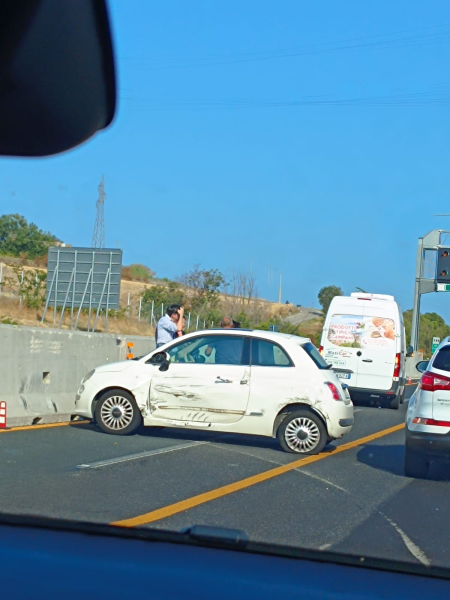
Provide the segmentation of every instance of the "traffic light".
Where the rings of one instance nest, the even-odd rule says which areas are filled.
[[[450,248],[439,248],[438,251],[437,270],[436,281],[440,283],[450,283]]]

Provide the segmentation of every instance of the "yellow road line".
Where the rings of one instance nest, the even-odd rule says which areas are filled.
[[[5,429],[0,429],[0,433],[15,432],[29,430],[34,430],[47,428],[62,427],[72,425],[76,425],[89,423],[91,421],[85,420],[79,421],[74,421],[54,423],[44,424],[39,425],[19,426],[11,428]]]
[[[174,515],[211,501],[225,496],[279,476],[295,469],[323,460],[387,435],[399,431],[405,427],[403,423],[336,447],[333,452],[316,455],[296,460],[286,465],[280,466],[258,474],[236,482],[192,497],[187,499],[147,513],[139,516],[111,523],[113,525],[124,527],[134,527],[154,522]]]

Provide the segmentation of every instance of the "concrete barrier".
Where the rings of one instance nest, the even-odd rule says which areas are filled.
[[[417,380],[421,378],[421,374],[416,368],[416,364],[423,360],[423,353],[416,352],[414,357],[406,357],[406,375],[407,379],[410,378],[413,380]]]
[[[0,325],[0,401],[7,401],[7,427],[14,426],[56,422],[70,420],[74,410],[75,395],[83,377],[87,372],[102,364],[124,360],[128,351],[127,342],[133,342],[134,346],[131,352],[136,356],[144,355],[155,348],[155,338],[112,334],[87,333],[76,331],[34,328],[6,325]]]

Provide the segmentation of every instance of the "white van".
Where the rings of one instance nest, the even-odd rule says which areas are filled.
[[[352,400],[361,400],[376,404],[388,401],[391,408],[398,409],[400,404],[404,402],[406,359],[406,346],[405,331],[402,311],[393,296],[377,294],[353,293],[349,296],[336,296],[331,303],[325,321],[321,342],[320,351],[327,362],[331,364],[338,377],[347,384]]]

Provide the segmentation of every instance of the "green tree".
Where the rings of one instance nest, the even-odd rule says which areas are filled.
[[[146,289],[142,296],[142,314],[146,317],[150,318],[151,314],[152,302],[154,307],[154,313],[159,315],[161,310],[162,305],[164,305],[164,310],[171,304],[185,305],[185,295],[183,289],[175,282],[169,282],[169,285],[156,285]]]
[[[324,314],[328,311],[329,306],[333,298],[337,296],[343,296],[343,290],[337,286],[332,285],[330,286],[326,286],[321,289],[318,294],[318,299],[321,306]]]
[[[19,256],[24,256],[31,259],[45,255],[49,246],[53,245],[58,238],[49,233],[41,230],[33,223],[28,223],[26,219],[22,216],[17,214],[10,215],[2,215],[0,218],[0,253],[6,255],[18,257]]]
[[[24,270],[20,267],[10,265],[13,272],[16,278],[11,277],[5,278],[5,283],[14,290],[18,285],[18,293],[26,307],[36,309],[43,307],[45,303],[46,295],[46,286],[47,272],[38,269],[28,270]]]
[[[450,335],[450,327],[441,316],[433,312],[431,313],[425,313],[420,315],[419,328],[419,348],[423,351],[425,356],[431,356],[432,337],[440,337],[442,339]],[[411,338],[412,318],[412,309],[411,309],[404,312],[405,329],[407,344],[408,345]]]
[[[203,312],[207,309],[208,310],[218,309],[220,297],[220,290],[227,284],[223,275],[218,269],[200,269],[200,265],[195,265],[193,270],[183,275],[179,278],[179,282],[187,288],[187,294],[189,295],[190,307],[193,312]]]

